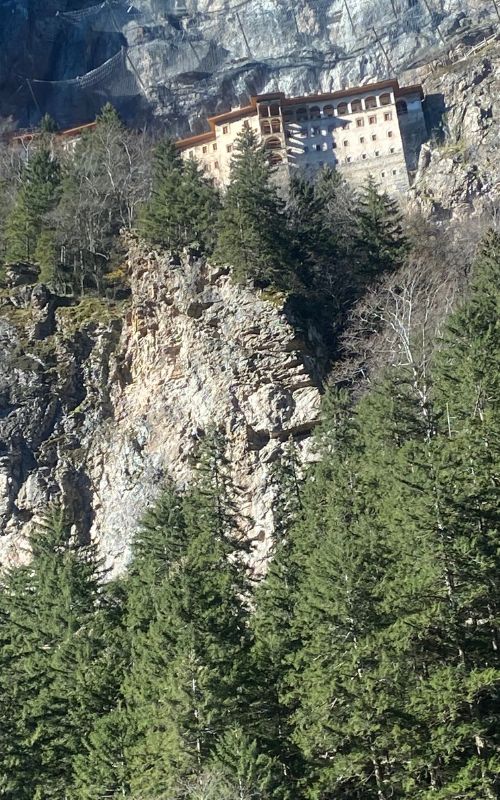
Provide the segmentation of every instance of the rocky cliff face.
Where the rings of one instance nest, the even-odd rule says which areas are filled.
[[[226,273],[212,269],[191,252],[176,264],[160,253],[144,251],[132,238],[127,257],[133,296],[127,303],[103,304],[88,297],[76,307],[36,283],[36,275],[26,266],[0,295],[0,562],[18,561],[26,558],[25,541],[33,522],[51,499],[61,500],[72,514],[81,536],[96,538],[110,566],[119,571],[126,562],[128,541],[139,517],[169,475],[181,485],[190,480],[192,455],[199,441],[213,425],[224,430],[250,538],[257,570],[269,547],[274,498],[272,466],[289,437],[294,437],[304,459],[310,458],[310,434],[318,418],[323,358],[320,342],[307,346],[286,314],[282,297],[261,297],[251,289],[234,287]],[[204,2],[190,18],[171,16],[159,2],[127,6],[137,22],[119,16],[119,3],[107,3],[63,24],[76,26],[74,36],[101,25],[103,47],[111,47],[101,15],[113,9],[114,25],[131,49],[145,105],[133,111],[176,120],[177,128],[198,130],[204,113],[244,99],[251,92],[277,88],[295,92],[330,88],[384,75],[380,42],[354,52],[355,30],[367,32],[382,7],[361,0],[349,5],[352,26],[341,2],[283,4],[275,0],[251,0],[221,19],[220,4]],[[453,63],[413,64],[406,78],[424,82],[431,140],[423,149],[410,203],[445,220],[494,213],[499,201],[499,43],[492,41],[481,51]],[[6,65],[44,69],[54,77],[83,73],[92,61],[65,60],[64,46],[57,65],[44,53],[35,58],[41,24],[53,32],[58,2],[11,0],[1,6],[0,44],[9,29],[9,43],[0,49],[0,81],[7,82]],[[425,19],[423,5],[412,4],[412,29],[399,30],[397,13],[380,41],[394,64],[409,65],[432,40],[416,23]],[[471,15],[464,20],[452,2],[443,2],[437,20],[441,34],[476,37],[465,30],[482,15],[488,27],[487,4],[469,1]],[[221,63],[203,78],[201,69],[191,75],[181,55],[207,39],[212,11],[217,22],[209,50]],[[85,119],[81,83],[67,85],[68,110],[74,106]],[[289,26],[279,16],[279,38],[269,21],[278,11],[289,14]],[[25,49],[9,50],[20,33],[27,36]],[[157,24],[139,26],[139,12],[152,15]],[[238,46],[258,55],[257,59],[234,57]],[[104,76],[108,82],[120,76],[113,63]],[[287,62],[274,56],[287,49],[291,55]],[[48,93],[61,104],[59,88]],[[325,56],[337,47],[335,58]]]
[[[416,180],[410,196],[425,212],[444,220],[472,213],[494,215],[500,199],[500,167],[498,157],[500,141],[500,42],[496,40],[448,65],[434,64],[421,71],[425,94],[431,139],[422,149]]]
[[[34,521],[50,499],[61,499],[73,515],[81,535],[96,538],[110,566],[118,570],[125,566],[131,533],[148,503],[156,497],[168,475],[181,485],[190,480],[193,451],[205,433],[215,426],[225,433],[243,514],[248,519],[246,533],[253,543],[253,563],[258,570],[269,548],[274,496],[271,465],[291,436],[305,459],[309,456],[310,434],[318,419],[321,352],[308,349],[286,317],[281,297],[259,298],[251,288],[236,288],[225,271],[215,270],[190,253],[177,264],[164,255],[143,250],[131,239],[128,261],[132,288],[132,302],[105,311],[90,300],[75,308],[68,308],[41,286],[22,286],[5,291],[0,319],[0,335],[5,354],[0,367],[0,552],[2,562],[25,558],[24,541]]]
[[[251,93],[280,90],[293,94],[323,91],[397,75],[444,52],[459,41],[472,42],[493,30],[498,20],[492,0],[350,0],[240,0],[134,0],[107,0],[97,3],[92,0],[7,0],[0,8],[0,91],[3,101],[2,115],[10,113],[25,126],[36,122],[42,112],[49,111],[63,126],[90,120],[106,99],[114,102],[127,120],[141,125],[147,120],[170,124],[173,134],[201,131],[207,114],[246,102]]]

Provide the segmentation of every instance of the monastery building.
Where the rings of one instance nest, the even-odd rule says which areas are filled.
[[[246,124],[258,133],[269,156],[270,163],[278,167],[283,179],[288,179],[291,169],[301,169],[311,174],[325,165],[336,167],[352,183],[362,183],[371,173],[381,187],[391,193],[403,192],[408,189],[412,175],[416,168],[420,146],[428,137],[422,108],[423,92],[421,85],[400,87],[397,80],[388,80],[330,93],[288,98],[281,92],[251,97],[250,105],[208,118],[210,131],[180,140],[176,143],[183,157],[198,159],[221,186],[229,182],[229,169],[236,138]]]

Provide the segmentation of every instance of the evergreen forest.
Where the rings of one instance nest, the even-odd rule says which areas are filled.
[[[500,795],[500,537],[498,516],[500,235],[492,222],[462,231],[404,212],[370,179],[356,192],[332,170],[322,170],[313,183],[298,175],[284,194],[251,130],[244,130],[237,143],[228,190],[222,195],[195,161],[183,161],[170,140],[154,144],[125,129],[112,108],[104,108],[94,132],[83,136],[70,157],[54,150],[51,120],[44,120],[39,146],[26,161],[2,153],[0,184],[5,200],[0,215],[0,239],[4,281],[25,263],[37,265],[40,281],[67,295],[125,302],[129,291],[123,268],[123,230],[132,230],[150,245],[180,256],[187,247],[232,270],[235,282],[250,282],[260,293],[283,295],[305,331],[313,319],[329,350],[329,374],[311,462],[303,467],[292,439],[273,468],[276,499],[274,535],[266,575],[255,579],[221,431],[207,431],[199,445],[192,486],[183,490],[167,483],[136,529],[126,574],[110,579],[94,543],[80,540],[66,512],[55,502],[32,533],[30,562],[3,570],[0,582],[0,799],[21,800],[496,800]]]

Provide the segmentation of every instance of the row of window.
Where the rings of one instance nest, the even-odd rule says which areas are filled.
[[[368,96],[363,99],[359,98],[353,100],[349,103],[344,101],[339,103],[335,106],[332,104],[327,104],[321,108],[318,106],[294,108],[286,105],[283,110],[283,115],[289,117],[295,114],[297,118],[310,119],[317,119],[323,117],[333,117],[335,113],[339,116],[374,109],[380,106],[390,105],[392,101],[390,93],[383,93],[378,98],[375,96]],[[269,116],[261,106],[259,109],[261,116]],[[401,105],[402,113],[406,113],[402,110],[407,104],[403,101],[398,101]],[[269,111],[275,111],[277,107],[270,107]]]
[[[320,126],[311,126],[309,129],[304,127],[296,131],[289,128],[286,133],[290,136],[297,136],[305,138],[309,135],[314,136],[325,135],[336,132],[338,129],[349,130],[351,126],[350,121],[345,121],[340,125],[331,125],[322,129]],[[377,115],[372,115],[368,117],[368,124],[373,125],[377,124]],[[392,121],[392,112],[385,112],[383,118],[385,123]],[[365,123],[364,118],[358,118],[356,121],[356,128],[364,127]]]
[[[373,96],[365,98],[364,103],[360,100],[354,100],[350,103],[344,102],[340,103],[335,107],[332,105],[326,105],[322,109],[318,106],[309,107],[301,107],[297,109],[285,106],[283,110],[283,116],[288,120],[295,117],[297,121],[304,121],[339,116],[339,117],[377,109],[382,106],[390,105],[392,101],[390,94],[384,94],[379,97],[379,101],[377,104],[377,98]],[[404,115],[408,114],[408,108],[407,104],[403,99],[396,101],[396,110],[398,115]]]
[[[361,160],[365,160],[370,156],[380,157],[381,153],[377,150],[372,154],[368,154],[364,153],[360,155]],[[355,158],[351,156],[347,156],[345,159],[345,163],[351,163],[355,160],[357,160]],[[395,152],[395,148],[390,148],[390,154],[394,154]]]
[[[330,149],[334,150],[338,147],[335,142],[334,142],[329,145],[328,143],[323,143],[322,145],[316,144],[312,145],[311,150],[313,152],[325,152]],[[301,148],[300,153],[308,153],[310,149],[306,146],[307,147]],[[391,147],[389,150],[389,154],[393,154],[397,151],[395,147]],[[380,151],[375,149],[374,154],[376,157],[380,156]],[[348,142],[343,142],[344,147],[348,147]],[[361,158],[365,158],[368,156],[364,153]],[[292,148],[288,148],[288,152],[292,152]]]

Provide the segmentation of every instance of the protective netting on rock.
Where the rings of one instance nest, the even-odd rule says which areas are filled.
[[[103,95],[113,102],[140,94],[156,101],[166,86],[173,90],[219,76],[229,76],[259,66],[269,70],[293,70],[304,66],[316,70],[330,70],[343,63],[366,64],[359,72],[378,78],[393,76],[451,46],[458,33],[497,22],[497,8],[491,0],[368,0],[354,3],[348,0],[273,0],[150,0],[106,0],[79,10],[51,15],[53,29],[77,29],[82,40],[91,43],[92,37],[111,32],[127,43],[123,49],[101,66],[77,77],[51,83],[53,93],[59,87],[67,93],[72,89],[80,96],[86,91]],[[33,81],[37,93],[40,82]],[[47,36],[52,28],[47,24]]]
[[[122,48],[117,54],[95,69],[83,75],[70,79],[58,81],[30,80],[28,84],[40,113],[48,113],[56,119],[60,127],[68,127],[93,119],[106,103],[110,102],[121,108],[140,102],[141,87],[128,58],[126,48]]]

